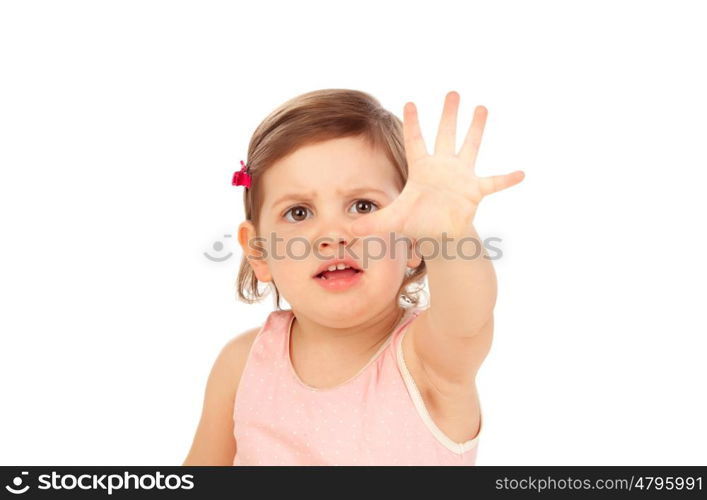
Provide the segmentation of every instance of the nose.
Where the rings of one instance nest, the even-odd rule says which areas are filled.
[[[336,254],[338,252],[343,252],[349,241],[348,237],[340,233],[329,233],[320,237],[317,245],[318,251],[329,254],[331,253]]]
[[[349,218],[344,216],[339,212],[336,206],[330,211],[323,209],[320,213],[316,230],[315,242],[313,240],[313,247],[319,255],[319,258],[339,258],[350,257],[346,253],[346,247],[355,241],[348,228],[351,222]]]

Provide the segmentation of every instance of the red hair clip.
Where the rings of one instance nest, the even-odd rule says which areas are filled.
[[[232,185],[236,186],[241,184],[247,188],[251,188],[251,175],[246,172],[247,167],[241,159],[241,163],[242,167],[241,170],[234,173],[232,181]]]

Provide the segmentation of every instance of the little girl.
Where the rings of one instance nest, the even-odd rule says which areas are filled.
[[[240,299],[251,304],[263,298],[259,283],[267,283],[275,295],[275,307],[262,326],[239,334],[222,349],[209,376],[200,423],[185,465],[474,465],[483,421],[474,377],[491,346],[496,288],[495,272],[472,223],[482,197],[516,184],[525,177],[521,170],[503,176],[477,177],[473,169],[488,111],[478,105],[471,126],[458,154],[455,145],[459,93],[447,93],[433,155],[426,151],[413,102],[405,105],[403,123],[367,93],[339,88],[305,93],[281,105],[260,124],[250,141],[247,164],[234,175],[233,184],[243,186],[246,220],[239,227],[239,242],[244,252],[237,283]],[[431,299],[426,305],[419,299],[427,276]],[[280,309],[281,293],[292,308]]]

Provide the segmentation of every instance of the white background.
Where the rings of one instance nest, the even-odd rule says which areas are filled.
[[[208,372],[219,350],[231,337],[262,323],[274,304],[271,297],[254,307],[235,300],[235,283],[240,255],[234,231],[243,218],[242,190],[229,185],[256,126],[272,109],[293,96],[320,88],[353,88],[371,93],[399,117],[408,100],[417,104],[428,149],[432,150],[445,92],[460,92],[459,146],[478,103],[490,110],[476,172],[487,175],[525,170],[524,183],[483,200],[475,222],[482,237],[502,237],[503,258],[495,262],[499,284],[494,345],[477,378],[484,419],[477,465],[706,465],[705,254],[707,100],[704,55],[707,33],[699,2],[449,2],[431,2],[256,2],[157,1],[0,3],[0,395],[0,465],[181,465],[197,427]],[[203,257],[217,240],[235,255],[219,265]]]

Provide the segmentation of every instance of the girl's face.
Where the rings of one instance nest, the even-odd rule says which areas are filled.
[[[350,326],[397,303],[397,292],[404,278],[406,266],[415,267],[421,262],[411,251],[412,241],[399,234],[377,234],[355,238],[348,228],[356,219],[387,206],[399,195],[402,186],[395,168],[382,151],[373,150],[361,137],[345,137],[302,147],[267,170],[260,179],[263,189],[263,203],[260,215],[260,241],[266,252],[265,259],[250,262],[260,282],[274,280],[281,294],[294,309],[329,326],[339,325],[348,317]],[[361,270],[354,284],[344,289],[327,289],[314,276],[327,260],[340,258],[352,258]],[[238,236],[245,253],[253,255],[247,248],[247,239],[256,237],[252,224],[248,220],[241,225]]]

